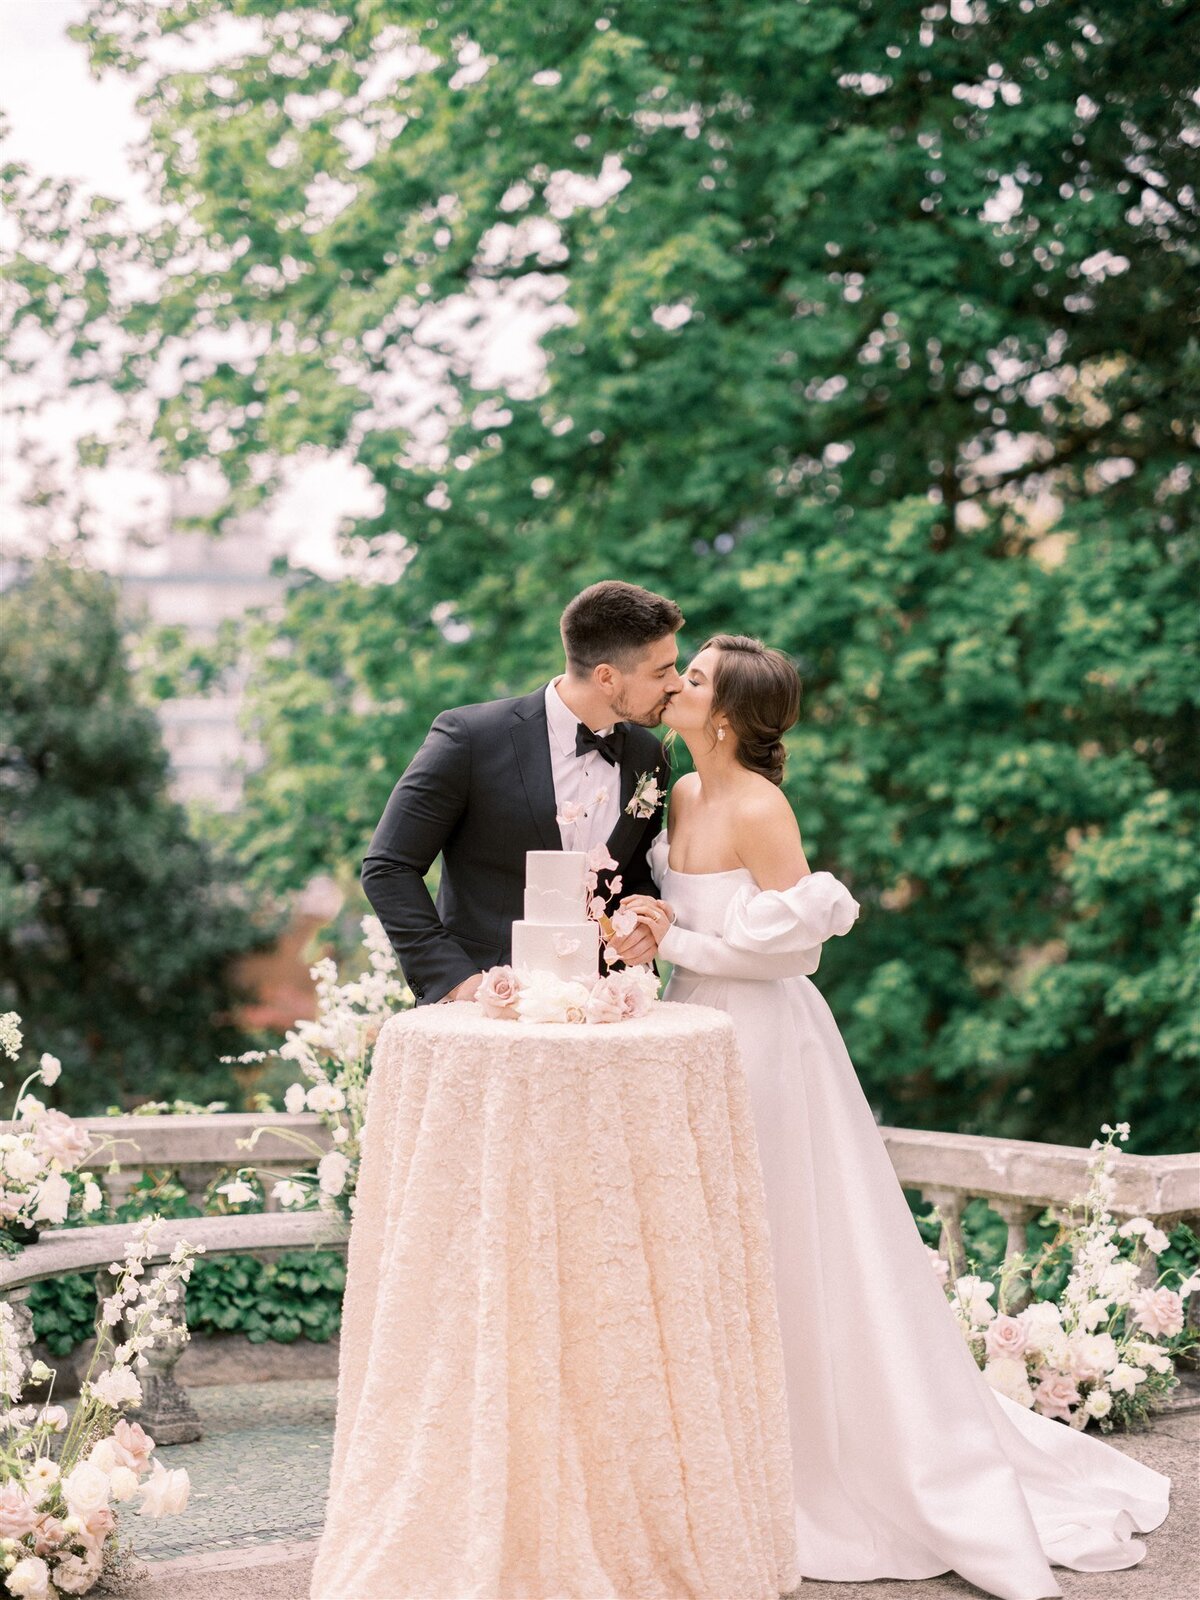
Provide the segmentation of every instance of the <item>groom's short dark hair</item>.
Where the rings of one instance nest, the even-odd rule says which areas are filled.
[[[560,629],[568,667],[584,675],[605,661],[625,671],[649,645],[679,630],[685,619],[673,600],[620,580],[597,582],[574,597],[562,613]]]

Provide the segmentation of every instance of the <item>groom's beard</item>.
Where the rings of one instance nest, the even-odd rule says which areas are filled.
[[[647,712],[635,713],[627,708],[619,701],[613,701],[613,711],[616,719],[629,722],[642,727],[653,728],[660,724],[672,696],[667,696]]]

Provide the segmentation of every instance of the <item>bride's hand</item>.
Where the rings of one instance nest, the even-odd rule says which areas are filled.
[[[641,924],[648,928],[657,942],[675,920],[675,913],[667,903],[647,895],[630,895],[621,902],[622,909],[632,910]]]

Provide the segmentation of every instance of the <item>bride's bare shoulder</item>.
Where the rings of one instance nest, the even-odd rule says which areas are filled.
[[[671,796],[674,803],[686,805],[699,789],[700,780],[698,775],[694,770],[682,775],[674,781],[671,790]]]
[[[752,826],[788,827],[798,830],[794,813],[790,804],[780,787],[758,773],[747,772],[738,787],[735,803],[739,821]]]
[[[753,781],[741,786],[737,797],[736,828],[738,855],[761,889],[788,888],[810,871],[804,852],[798,824],[790,804],[780,788],[758,774],[747,774]]]

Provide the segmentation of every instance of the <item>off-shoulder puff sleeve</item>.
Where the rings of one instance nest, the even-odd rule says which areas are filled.
[[[749,883],[739,889],[728,906],[721,934],[703,933],[672,925],[659,943],[659,953],[663,959],[699,975],[764,980],[811,974],[818,969],[822,944],[828,938],[847,933],[861,910],[843,883],[826,871],[807,875],[786,891],[763,891]]]
[[[861,908],[844,884],[828,871],[810,873],[786,890],[760,890],[750,883],[739,889],[727,908],[722,937],[735,949],[759,953],[774,953],[818,948],[831,937],[845,935],[856,921]]]

